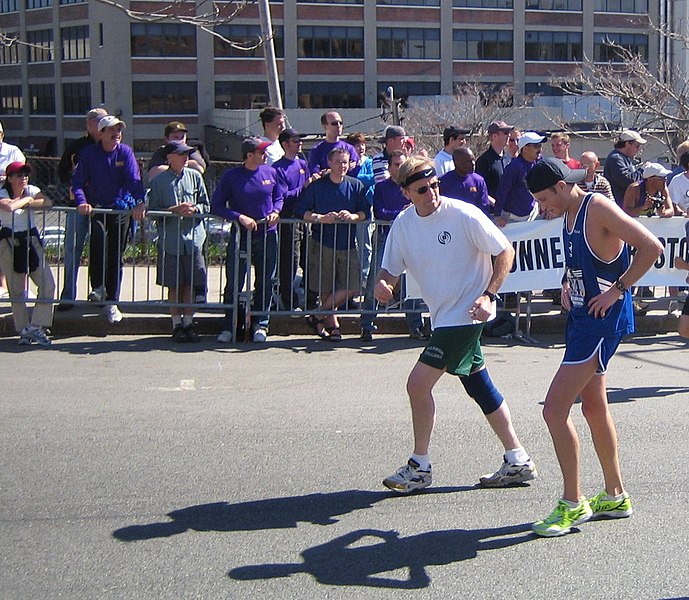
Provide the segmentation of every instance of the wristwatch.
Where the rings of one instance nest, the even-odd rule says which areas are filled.
[[[497,294],[493,293],[486,289],[484,291],[482,295],[487,296],[490,300],[491,302],[495,302],[497,298]]]
[[[623,282],[618,278],[615,282],[615,287],[621,292],[626,292],[627,288]]]

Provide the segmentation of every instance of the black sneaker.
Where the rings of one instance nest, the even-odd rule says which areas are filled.
[[[59,312],[66,312],[71,310],[75,307],[74,306],[73,304],[61,302],[57,305],[56,310]]]
[[[372,341],[373,339],[373,335],[371,330],[367,329],[362,329],[359,338],[362,341]]]
[[[193,324],[186,325],[182,328],[183,334],[187,337],[186,341],[194,343],[200,342],[201,338],[197,332],[194,329]]]
[[[172,335],[172,341],[182,343],[189,341],[189,340],[182,325],[178,325],[174,327]]]
[[[426,331],[425,331],[423,327],[420,327],[413,330],[409,334],[411,339],[427,341],[430,337],[430,334]]]

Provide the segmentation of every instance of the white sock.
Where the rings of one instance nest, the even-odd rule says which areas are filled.
[[[569,500],[563,499],[561,500],[566,503],[570,508],[574,508],[578,507],[581,503],[581,500],[577,502],[567,501]]]
[[[430,466],[430,461],[429,454],[420,455],[415,453],[411,455],[412,459],[419,464],[419,470],[429,470],[431,465]]]
[[[181,325],[182,323],[182,317],[178,315],[174,315],[173,314],[172,319],[173,328],[175,328]]]
[[[529,460],[529,456],[522,446],[518,448],[505,451],[505,457],[506,461],[510,464],[524,464]]]
[[[182,322],[185,327],[191,325],[193,322],[193,317],[190,315],[184,315],[182,318]]]

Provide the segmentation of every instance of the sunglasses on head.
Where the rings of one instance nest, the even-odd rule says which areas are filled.
[[[429,184],[421,186],[415,190],[411,190],[418,194],[422,195],[426,194],[429,190],[429,189],[433,189],[434,190],[439,188],[439,181],[433,181],[435,182],[430,182]]]

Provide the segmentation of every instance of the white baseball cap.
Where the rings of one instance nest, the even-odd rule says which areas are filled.
[[[655,176],[663,178],[667,177],[671,172],[659,163],[647,162],[642,167],[642,177],[645,179]]]
[[[540,144],[546,141],[547,137],[532,131],[522,133],[518,141],[518,149],[521,150],[525,145],[532,144]]]
[[[121,120],[117,117],[112,115],[107,115],[102,117],[98,123],[98,131],[103,131],[106,127],[114,126],[120,124],[125,128],[126,124]]]

